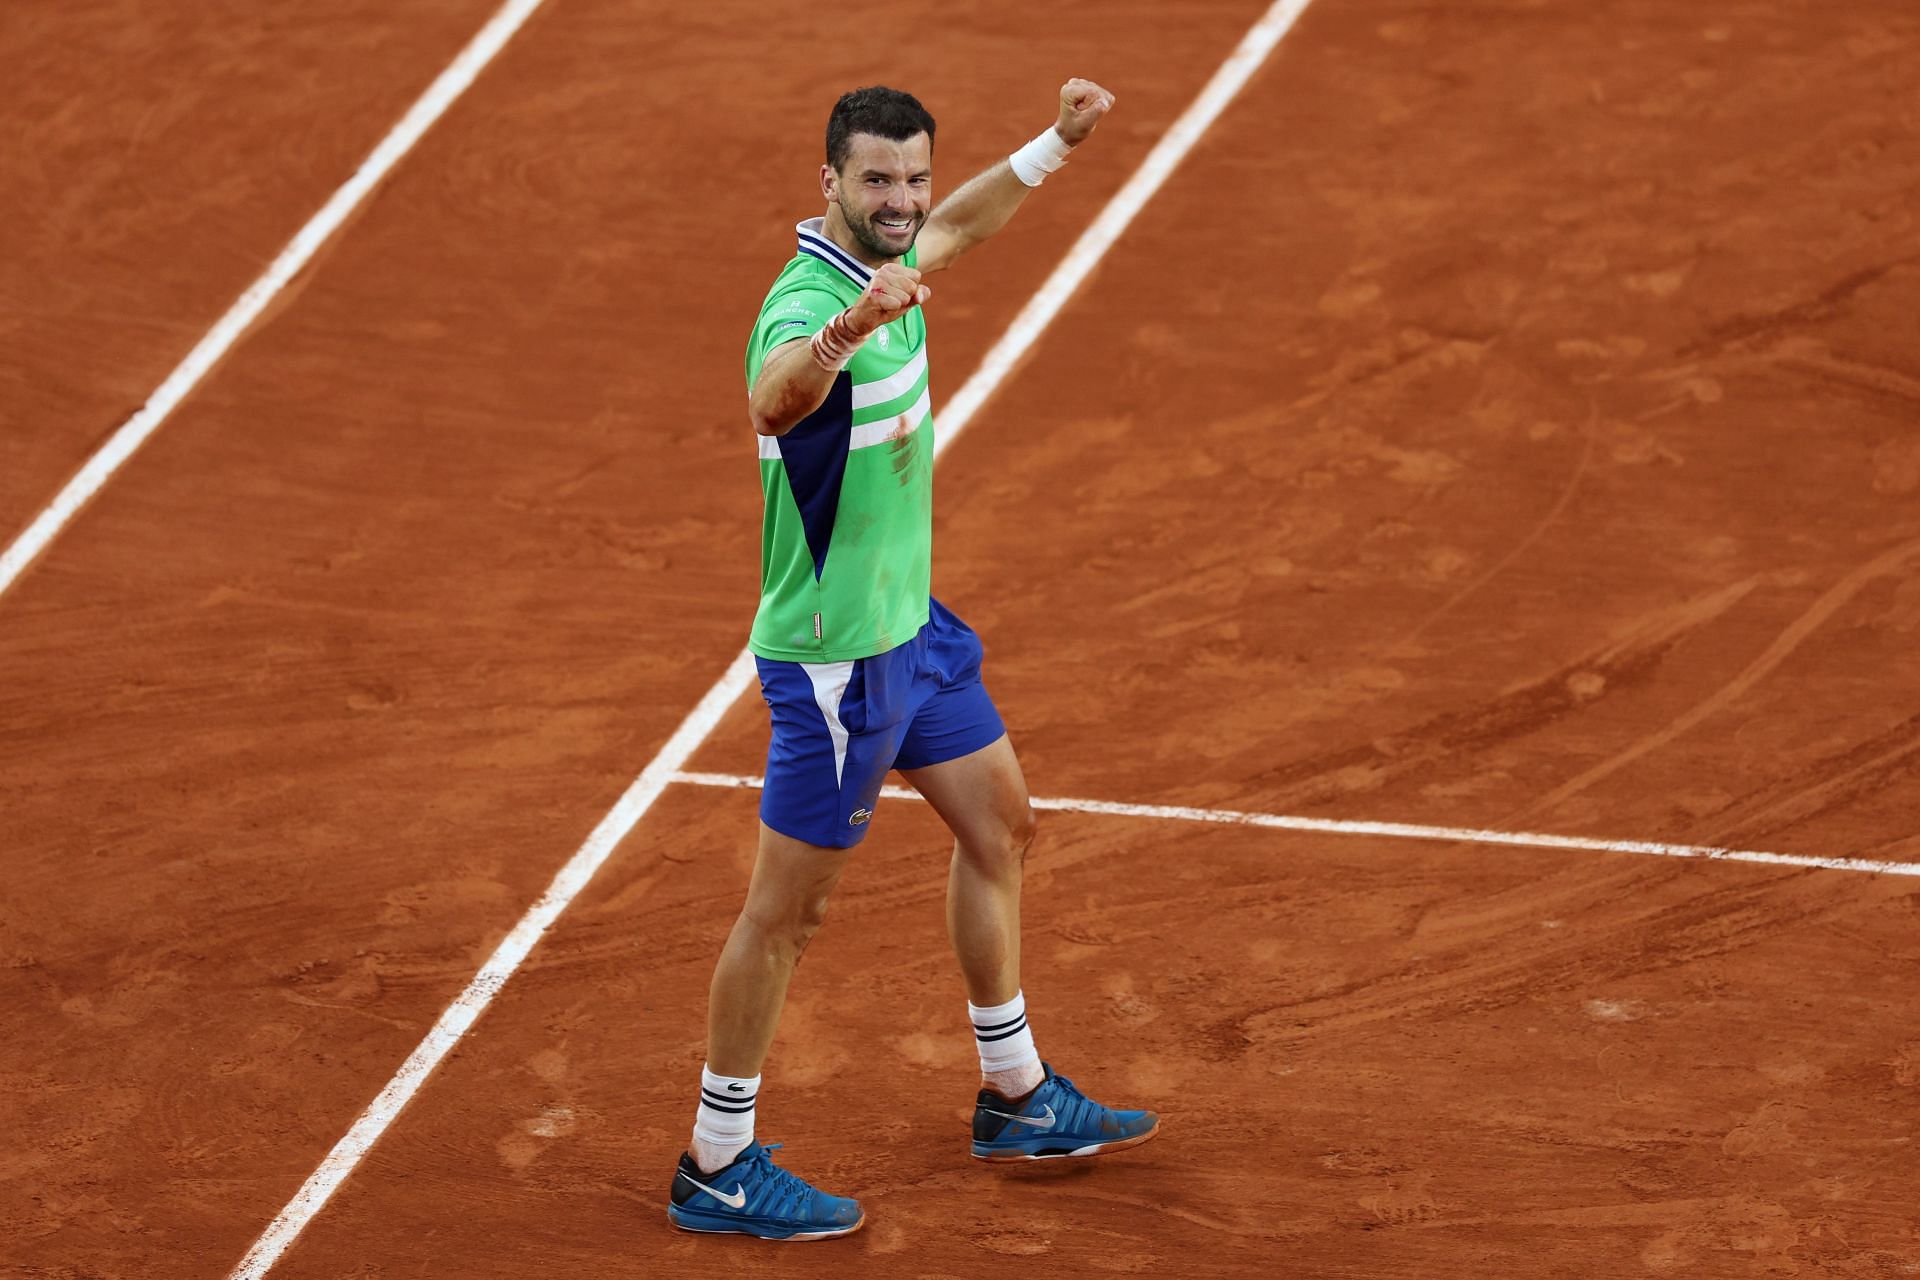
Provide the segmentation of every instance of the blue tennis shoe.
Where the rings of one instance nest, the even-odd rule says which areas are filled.
[[[751,1145],[729,1165],[711,1174],[703,1174],[688,1153],[681,1157],[670,1188],[669,1221],[676,1227],[693,1232],[745,1234],[765,1239],[786,1241],[823,1239],[850,1234],[862,1226],[865,1218],[856,1200],[824,1194],[796,1175],[774,1164],[770,1153],[781,1144]]]
[[[1025,1097],[1012,1101],[989,1089],[979,1091],[973,1122],[972,1156],[993,1162],[1091,1156],[1138,1145],[1157,1134],[1158,1116],[1152,1111],[1111,1109],[1083,1095],[1070,1080],[1055,1073],[1050,1065],[1043,1064],[1044,1081]]]

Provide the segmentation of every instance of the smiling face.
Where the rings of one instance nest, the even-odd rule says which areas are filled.
[[[821,174],[823,192],[831,205],[829,219],[836,208],[861,257],[873,265],[901,258],[911,247],[931,208],[931,138],[924,132],[898,141],[863,132],[851,136],[846,162],[838,169],[823,164]]]

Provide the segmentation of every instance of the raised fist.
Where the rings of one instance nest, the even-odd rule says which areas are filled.
[[[931,289],[921,283],[920,271],[897,263],[886,263],[875,270],[872,278],[858,300],[848,310],[849,318],[859,335],[863,336],[900,317],[913,307],[922,304],[931,297]]]
[[[1059,115],[1055,127],[1061,138],[1069,146],[1076,146],[1090,135],[1103,117],[1114,106],[1115,96],[1090,80],[1074,78],[1061,87]]]

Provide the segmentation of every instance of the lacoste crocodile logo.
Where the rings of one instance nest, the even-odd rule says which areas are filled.
[[[872,817],[872,810],[862,808],[854,811],[851,815],[849,821],[850,825],[857,826],[865,824]]]

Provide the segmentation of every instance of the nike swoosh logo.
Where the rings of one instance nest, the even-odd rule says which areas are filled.
[[[725,1194],[682,1173],[692,1185],[723,1203],[736,1210],[743,1209],[747,1201],[743,1188],[738,1185],[732,1194]]]
[[[987,1113],[1021,1123],[1037,1129],[1051,1129],[1056,1124],[1056,1118],[1049,1104],[1044,1106],[1045,1118],[1005,1113],[983,1108]]]

